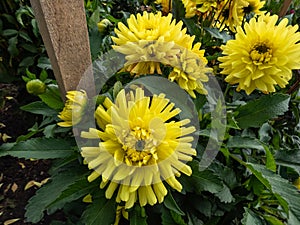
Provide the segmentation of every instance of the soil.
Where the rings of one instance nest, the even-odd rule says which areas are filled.
[[[27,184],[34,181],[39,183],[49,177],[47,172],[51,165],[51,160],[28,160],[16,158],[8,156],[0,157],[0,224],[27,225],[32,223],[26,223],[24,216],[26,203],[34,194],[39,187],[35,185],[25,190],[24,189]],[[34,123],[40,119],[40,118],[32,114],[22,111],[19,107],[33,101],[35,97],[28,94],[24,86],[17,84],[4,84],[0,83],[0,145],[6,141],[11,142],[15,141],[18,136],[28,133],[28,129],[33,126]],[[50,216],[46,216],[37,224],[46,225],[50,224],[54,220],[64,220],[64,216],[62,212],[58,212]]]

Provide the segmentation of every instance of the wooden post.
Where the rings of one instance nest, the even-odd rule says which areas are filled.
[[[283,4],[279,13],[279,17],[284,17],[286,14],[292,2],[292,0],[284,0]]]
[[[75,90],[84,73],[89,69],[93,71],[88,67],[92,64],[91,60],[90,49],[84,5],[84,0],[31,0],[31,4],[34,11],[43,40],[57,81],[62,94],[62,98],[65,99],[65,92],[71,90]],[[93,80],[90,81],[93,85]]]

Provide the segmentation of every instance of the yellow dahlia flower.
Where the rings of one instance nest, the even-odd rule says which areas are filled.
[[[238,84],[237,90],[245,90],[248,95],[257,88],[265,93],[275,92],[275,85],[279,85],[283,89],[292,77],[292,69],[300,69],[300,34],[298,31],[298,25],[292,26],[288,25],[288,19],[283,19],[277,26],[278,16],[276,15],[271,16],[268,14],[263,16],[259,16],[257,20],[254,18],[244,25],[244,31],[241,26],[237,28],[237,33],[235,39],[228,41],[226,45],[221,47],[225,56],[219,57],[220,64],[220,68],[223,68],[222,74],[226,75],[225,81],[231,84]]]
[[[115,32],[118,37],[111,37],[115,44],[113,47],[116,51],[126,54],[127,64],[134,64],[131,66],[126,66],[125,70],[137,75],[146,74],[160,73],[160,61],[144,61],[150,57],[139,58],[142,54],[155,57],[155,60],[159,60],[162,58],[160,57],[169,58],[175,57],[174,56],[172,51],[168,53],[169,47],[168,45],[165,49],[162,45],[170,42],[176,45],[188,48],[189,41],[192,37],[186,34],[186,28],[182,29],[183,24],[182,20],[176,24],[176,20],[172,20],[172,14],[168,14],[168,16],[162,16],[161,11],[156,14],[144,12],[143,15],[139,14],[135,17],[135,15],[131,15],[127,21],[128,27],[122,23],[118,23],[118,30],[116,27]],[[157,52],[161,52],[166,51],[164,56],[153,54],[153,50]],[[138,50],[137,54],[133,54],[135,51],[135,47],[128,43],[133,43]],[[152,41],[158,41],[157,46],[153,46],[154,42]],[[149,45],[153,45],[148,48],[144,48]],[[147,63],[150,65],[145,65]]]
[[[164,181],[174,189],[180,192],[182,190],[182,186],[175,176],[180,176],[182,172],[187,175],[191,175],[192,171],[190,167],[184,163],[192,160],[192,156],[196,155],[196,151],[192,147],[193,138],[191,135],[196,129],[192,126],[185,126],[191,122],[187,119],[177,121],[173,118],[180,113],[180,108],[174,108],[174,104],[167,99],[164,94],[156,95],[149,97],[144,95],[144,91],[140,88],[125,94],[124,89],[118,94],[114,104],[107,97],[102,106],[98,107],[95,113],[96,120],[100,130],[92,128],[87,132],[82,132],[82,138],[99,139],[99,147],[82,147],[81,153],[90,169],[94,170],[88,178],[90,182],[101,176],[102,181],[99,188],[107,187],[105,194],[107,199],[111,199],[116,191],[116,202],[125,202],[125,208],[127,209],[132,207],[137,200],[142,207],[148,204],[152,205],[163,202],[167,192]]]
[[[265,2],[266,1],[254,0],[223,0],[225,1],[220,1],[217,7],[216,13],[214,17],[215,22],[215,26],[222,30],[226,27],[230,29],[231,31],[235,32],[237,26],[241,26],[244,19],[247,14],[253,13],[257,15],[259,15],[263,14],[263,12],[259,10],[264,6]]]
[[[87,96],[85,90],[80,90],[82,91],[68,91],[66,97],[67,98],[64,109],[60,112],[58,116],[64,122],[58,122],[57,124],[62,127],[70,127],[77,124],[81,121],[83,114],[84,116],[84,111],[86,107],[87,103]]]

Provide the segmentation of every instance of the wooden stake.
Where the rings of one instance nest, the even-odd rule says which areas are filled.
[[[83,0],[74,0],[70,1],[66,0],[31,0],[31,4],[35,14],[38,24],[48,55],[50,59],[55,76],[62,94],[62,98],[65,99],[66,91],[75,90],[84,73],[88,71],[91,64],[90,48],[87,27],[86,18]],[[94,84],[92,79],[90,83]],[[93,74],[89,72],[91,76]]]

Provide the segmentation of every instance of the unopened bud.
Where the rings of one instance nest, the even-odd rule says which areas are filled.
[[[38,95],[42,94],[46,91],[46,87],[45,82],[44,84],[41,80],[37,79],[33,79],[35,80],[29,80],[31,81],[27,82],[26,86],[27,92],[31,94]]]

